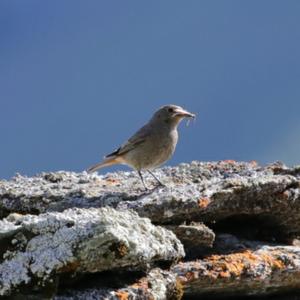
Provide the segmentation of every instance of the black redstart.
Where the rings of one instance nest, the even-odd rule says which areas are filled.
[[[143,179],[141,171],[144,170],[148,171],[155,179],[159,185],[163,185],[158,179],[150,170],[161,165],[171,157],[175,150],[178,139],[178,135],[177,126],[183,118],[194,118],[195,115],[183,109],[182,107],[174,105],[167,105],[162,107],[157,111],[153,115],[149,122],[140,129],[126,142],[116,150],[106,156],[103,161],[89,168],[87,171],[92,172],[104,167],[116,164],[125,164],[131,167],[137,171],[146,190],[147,188]]]

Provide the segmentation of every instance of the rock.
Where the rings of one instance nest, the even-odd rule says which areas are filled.
[[[147,277],[142,278],[137,282],[127,287],[115,290],[111,289],[88,289],[80,291],[76,291],[72,290],[64,293],[66,294],[55,297],[55,300],[69,300],[73,299],[82,300],[90,300],[94,299],[105,300],[134,299],[139,300],[152,299],[161,300],[168,299],[172,300],[181,299],[183,292],[183,288],[179,281],[173,273],[156,268],[150,271]]]
[[[258,295],[271,294],[286,291],[290,291],[300,286],[300,248],[292,246],[267,246],[262,244],[253,249],[248,248],[241,251],[223,255],[211,255],[202,260],[192,261],[180,263],[171,268],[171,271],[178,275],[181,282],[184,286],[184,295],[189,296],[218,295],[223,297],[243,295]]]
[[[290,292],[298,288],[300,279],[299,273],[300,271],[300,248],[292,246],[267,245],[261,242],[256,242],[239,239],[233,236],[224,235],[217,238],[218,243],[225,245],[229,253],[218,255],[210,255],[200,260],[177,263],[179,264],[172,266],[170,271],[163,271],[159,269],[152,270],[147,276],[125,287],[117,289],[98,289],[94,288],[65,292],[65,294],[57,297],[57,300],[84,299],[180,299],[183,294],[187,297],[202,298],[208,296],[213,300],[215,295],[218,299],[234,296],[257,295],[264,296],[276,297],[276,293],[282,294],[283,291]],[[231,253],[229,250],[230,246],[233,247]],[[235,244],[239,246],[234,249]]]
[[[184,246],[186,257],[189,258],[198,257],[207,253],[208,249],[212,248],[214,242],[215,236],[214,232],[202,223],[193,222],[188,225],[183,224],[178,226],[174,225],[165,226],[166,228],[173,231]]]
[[[97,207],[110,206],[120,209],[133,209],[141,216],[150,218],[155,224],[180,224],[186,221],[200,221],[208,224],[218,222],[228,218],[237,217],[243,219],[248,216],[259,218],[251,220],[255,223],[260,222],[264,228],[277,226],[280,235],[292,237],[300,234],[300,191],[299,187],[300,173],[300,168],[290,169],[283,165],[277,164],[264,167],[258,166],[254,163],[240,163],[232,161],[224,162],[209,163],[193,162],[189,164],[182,164],[176,167],[169,167],[157,170],[156,175],[168,186],[164,188],[159,188],[147,193],[143,193],[139,178],[132,172],[120,172],[103,176],[98,176],[94,174],[65,172],[51,173],[44,173],[32,178],[18,176],[9,181],[0,181],[0,215],[5,216],[12,212],[36,214],[49,211],[62,211],[67,208],[74,207]],[[145,175],[145,179],[151,183],[152,178]],[[265,235],[269,236],[269,229]],[[280,240],[280,236],[274,236]]]
[[[23,286],[27,287],[33,284],[42,286],[55,281],[55,277],[61,274],[69,273],[76,274],[97,272],[127,267],[143,269],[148,265],[156,261],[174,261],[185,255],[183,247],[179,241],[173,233],[159,226],[153,226],[148,219],[140,218],[136,213],[128,211],[117,211],[111,208],[89,209],[79,209],[73,208],[60,213],[55,212],[42,214],[38,216],[28,215],[18,218],[16,222],[5,220],[0,221],[0,228],[6,228],[4,237],[6,237],[5,243],[1,241],[3,258],[0,265],[0,295],[7,295]]]
[[[135,201],[124,201],[119,203],[118,207],[135,210],[142,216],[148,216],[154,223],[177,224],[186,221],[200,221],[212,226],[223,221],[227,224],[233,224],[235,228],[244,230],[244,226],[237,226],[237,224],[253,223],[250,229],[252,235],[256,225],[260,222],[260,226],[256,226],[258,233],[270,238],[279,240],[300,235],[300,191],[299,187],[300,177],[299,168],[294,169],[282,168],[282,175],[277,165],[276,171],[270,166],[263,168],[253,163],[238,163],[230,161],[215,163],[204,163],[194,162],[190,164],[164,170],[165,174],[177,174],[167,189],[163,189],[140,198]],[[177,179],[178,183],[174,184]]]
[[[261,168],[254,162],[221,161],[217,162],[195,162],[156,170],[155,174],[166,186],[145,192],[139,178],[135,172],[119,172],[99,176],[95,174],[64,172],[43,173],[31,178],[18,175],[9,181],[0,180],[0,295],[33,299],[57,298],[68,299],[180,299],[184,288],[184,297],[219,297],[255,295],[256,296],[282,294],[287,295],[287,291],[295,290],[295,295],[299,295],[300,229],[300,167],[290,168],[279,162]],[[156,184],[152,177],[145,175],[148,185]],[[188,255],[178,264],[178,259],[184,255],[182,243]],[[89,276],[93,276],[93,286],[82,283],[92,281]],[[170,228],[176,235],[164,228]]]

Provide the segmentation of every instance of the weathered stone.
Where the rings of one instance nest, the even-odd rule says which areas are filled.
[[[292,290],[300,287],[300,248],[292,246],[267,246],[261,245],[253,249],[249,248],[241,251],[223,255],[212,255],[202,260],[179,263],[170,270],[179,276],[178,277],[185,288],[185,295],[189,296],[212,295],[226,296],[235,295],[260,295],[269,294]]]
[[[194,162],[189,165],[181,165],[176,168],[163,170],[167,175],[176,174],[175,179],[173,178],[169,188],[158,191],[133,201],[122,201],[118,207],[136,210],[141,216],[146,216],[156,223],[176,224],[185,221],[201,221],[207,224],[213,224],[229,218],[236,217],[241,220],[240,224],[245,223],[246,217],[251,217],[255,224],[259,224],[258,231],[268,227],[272,230],[276,225],[276,231],[273,230],[274,238],[286,238],[290,236],[298,236],[300,232],[300,190],[299,186],[300,176],[298,169],[290,169],[282,167],[283,176],[278,166],[275,172],[271,166],[263,168],[258,166],[254,163],[239,163],[228,161],[216,163],[204,163]],[[266,236],[270,235],[269,229]],[[251,230],[256,229],[252,226]]]
[[[242,240],[230,235],[221,235],[215,240],[220,250],[224,249],[228,254],[210,255],[203,259],[194,261],[183,262],[173,266],[169,272],[165,271],[157,270],[134,284],[130,284],[128,287],[116,289],[89,289],[81,291],[68,291],[68,297],[58,299],[63,300],[74,299],[71,297],[80,297],[77,299],[94,299],[91,297],[98,297],[97,299],[129,299],[180,299],[183,291],[186,298],[190,296],[194,299],[207,296],[212,300],[214,295],[219,299],[223,297],[225,300],[229,296],[243,296],[248,295],[259,296],[268,295],[281,299],[282,292],[290,293],[294,290],[293,298],[285,298],[288,299],[295,299],[300,282],[300,251],[299,247],[290,246],[266,245],[261,242]],[[172,297],[166,296],[161,298],[153,294],[153,286],[157,286],[158,291],[169,291],[167,295],[172,295]],[[155,284],[148,278],[158,279],[159,285]],[[164,287],[168,281],[167,289]],[[176,294],[178,298],[172,298]]]
[[[271,220],[271,227],[277,225],[283,235],[296,236],[300,233],[300,190],[299,186],[300,174],[300,168],[289,169],[280,163],[265,167],[260,167],[253,163],[239,163],[232,161],[223,162],[209,163],[193,162],[189,164],[182,164],[176,167],[169,167],[157,170],[156,175],[166,184],[167,188],[159,188],[147,193],[143,193],[142,186],[138,177],[134,172],[120,172],[103,176],[98,176],[94,174],[63,172],[42,174],[36,177],[30,178],[18,176],[9,181],[0,181],[0,215],[5,216],[11,212],[28,213],[34,214],[49,211],[61,211],[70,207],[94,207],[111,206],[122,209],[133,209],[141,216],[148,217],[156,224],[180,224],[185,221],[200,221],[208,223],[222,220],[236,216],[257,216],[267,220]],[[152,178],[145,174],[145,179],[151,183]]]
[[[155,174],[166,186],[144,192],[139,178],[135,172],[120,172],[99,176],[94,174],[65,172],[46,173],[30,178],[18,176],[9,181],[0,181],[0,217],[5,218],[0,221],[0,295],[14,294],[16,290],[21,296],[23,291],[48,290],[47,295],[53,296],[53,291],[58,287],[59,296],[68,299],[157,299],[180,297],[180,292],[170,295],[168,291],[180,291],[180,284],[185,285],[185,295],[194,297],[240,295],[260,295],[285,292],[300,286],[300,252],[299,247],[300,225],[300,167],[288,168],[279,162],[262,168],[255,163],[240,163],[232,161],[206,163],[196,162],[156,170]],[[83,280],[93,273],[96,278],[97,286],[66,292],[66,287],[59,283],[59,279]],[[125,270],[126,275],[131,272],[139,274],[134,280],[108,287],[104,284],[105,269],[112,272],[108,280]],[[160,227],[156,227],[142,217],[149,217],[154,224],[171,228],[184,244],[190,259],[170,268],[169,261],[175,261],[184,254],[182,246],[175,235]],[[140,273],[155,265],[156,261],[164,271],[157,269],[134,285],[135,279],[142,277]],[[156,183],[149,175],[145,174],[148,185]]]
[[[188,258],[197,257],[206,254],[207,250],[212,248],[214,242],[215,236],[214,232],[202,223],[193,222],[188,225],[183,224],[178,226],[174,225],[170,225],[166,226],[166,228],[173,231],[184,246],[186,254]]]
[[[0,221],[0,228],[5,225],[6,231],[5,235],[6,250],[2,239],[3,258],[0,267],[0,296],[9,294],[21,286],[30,286],[33,282],[37,285],[45,285],[54,280],[55,276],[66,273],[76,274],[97,272],[126,267],[143,269],[147,264],[157,261],[173,261],[184,256],[183,246],[173,233],[161,227],[152,225],[149,219],[141,218],[134,212],[126,211],[117,211],[111,208],[89,209],[79,209],[73,208],[60,213],[48,213],[37,216],[27,215],[17,218],[17,222],[11,223],[7,220]]]
[[[143,300],[151,299],[160,300],[168,299],[172,300],[181,299],[183,292],[183,288],[175,274],[157,268],[150,271],[147,277],[142,278],[137,282],[127,287],[113,290],[114,289],[88,289],[80,291],[66,291],[64,295],[55,297],[55,300],[69,300],[73,299],[82,300],[90,300],[95,299],[104,300],[118,300],[122,299]]]

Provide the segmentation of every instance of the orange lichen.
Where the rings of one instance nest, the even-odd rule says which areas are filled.
[[[264,261],[264,262],[268,264],[274,269],[281,269],[285,268],[285,266],[282,260],[279,259],[274,257],[274,256],[270,254],[265,253],[261,255],[261,257]],[[275,254],[274,252],[275,256],[277,256],[276,253]]]
[[[115,292],[115,293],[118,298],[118,299],[123,300],[128,300],[129,298],[129,293],[125,291],[119,291]]]
[[[253,166],[257,166],[258,165],[257,161],[253,160],[248,163],[251,164]]]
[[[195,272],[188,272],[185,274],[185,279],[186,277],[187,281],[191,281],[195,279]]]
[[[193,270],[200,270],[198,271],[189,271],[184,274],[184,278],[180,279],[183,284],[193,281],[197,279],[199,275],[199,271],[202,270],[201,273],[204,274],[214,280],[218,278],[227,279],[231,277],[236,278],[240,277],[243,275],[247,274],[247,270],[250,268],[256,268],[263,265],[273,270],[279,269],[283,269],[286,267],[283,261],[279,258],[280,252],[277,253],[265,251],[254,253],[250,250],[246,250],[242,252],[225,255],[212,255],[203,260],[200,264],[202,266],[198,266],[196,261],[193,265]],[[203,273],[203,261],[207,270]]]
[[[111,184],[117,184],[121,182],[117,179],[115,179],[113,178],[109,177],[105,179],[105,181]]]
[[[234,253],[226,256],[220,257],[220,260],[224,262],[222,263],[223,267],[223,271],[225,271],[229,272],[232,276],[237,277],[239,277],[243,272],[246,266],[250,264],[256,263],[257,259],[257,255],[256,257],[251,251],[247,250],[241,253]],[[217,264],[219,263],[221,262],[217,262]]]
[[[148,282],[146,278],[141,278],[139,281],[131,285],[132,288],[137,289],[141,289],[146,290],[150,287],[149,286]]]
[[[236,161],[234,160],[223,160],[222,163],[231,164],[236,164]]]
[[[220,277],[225,278],[230,278],[231,274],[230,276],[230,272],[226,271],[221,271],[219,274]]]
[[[198,204],[200,208],[206,208],[210,202],[209,198],[201,198],[198,200]]]

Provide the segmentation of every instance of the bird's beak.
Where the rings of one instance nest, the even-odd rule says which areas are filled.
[[[174,116],[182,117],[182,118],[186,117],[191,118],[195,118],[195,114],[189,112],[183,109],[179,109],[179,108],[174,111]]]

